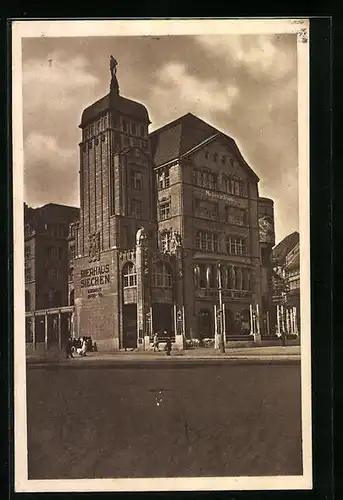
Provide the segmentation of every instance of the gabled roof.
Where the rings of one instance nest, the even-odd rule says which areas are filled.
[[[190,113],[187,114],[175,120],[149,134],[153,158],[155,166],[159,166],[169,162],[175,159],[184,157],[193,153],[210,143],[219,138],[227,142],[229,147],[236,156],[242,161],[243,165],[249,169],[249,173],[258,179],[257,175],[253,171],[243,158],[237,146],[236,142],[232,138]]]
[[[285,261],[286,256],[299,242],[299,233],[296,231],[287,236],[277,245],[273,248],[273,259],[279,262],[281,262]]]

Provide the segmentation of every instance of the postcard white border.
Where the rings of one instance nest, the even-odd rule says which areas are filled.
[[[12,87],[13,123],[13,217],[14,247],[14,386],[15,417],[14,436],[15,492],[22,492],[166,491],[245,490],[304,490],[312,489],[312,430],[311,407],[311,338],[310,305],[310,232],[309,187],[309,21],[305,19],[190,19],[122,20],[55,20],[51,21],[21,20],[12,23],[12,69],[13,83]],[[299,218],[301,274],[301,358],[303,476],[176,478],[49,480],[28,480],[28,473],[26,421],[26,376],[24,280],[23,257],[24,253],[23,208],[24,197],[23,160],[22,50],[22,38],[30,37],[134,36],[143,35],[270,34],[293,33],[298,37],[298,114],[299,148]]]

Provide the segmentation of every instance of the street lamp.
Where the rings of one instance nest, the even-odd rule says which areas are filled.
[[[218,279],[219,301],[219,317],[220,339],[220,349],[222,353],[225,353],[224,330],[223,325],[224,318],[223,317],[223,311],[222,290],[222,281],[221,268],[221,264],[222,263],[218,262]]]

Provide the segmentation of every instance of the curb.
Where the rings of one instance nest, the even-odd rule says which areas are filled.
[[[152,368],[197,367],[207,365],[222,365],[228,363],[237,365],[238,364],[260,365],[261,364],[277,364],[281,365],[300,364],[300,356],[250,357],[238,357],[208,358],[187,358],[175,357],[159,359],[155,358],[145,359],[118,359],[108,360],[94,359],[90,361],[81,360],[76,362],[72,360],[46,361],[39,360],[35,361],[31,360],[26,363],[27,369],[49,369],[53,370],[66,368],[75,369],[111,369],[132,368],[136,369],[145,368]]]

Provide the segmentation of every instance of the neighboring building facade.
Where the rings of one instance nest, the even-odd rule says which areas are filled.
[[[284,316],[287,310],[292,311],[295,316],[295,320],[297,333],[300,332],[300,245],[298,232],[293,232],[282,240],[273,250],[273,271],[274,275],[273,280],[273,303],[283,307],[285,311]],[[276,321],[276,312],[274,311],[275,323]]]
[[[164,329],[176,336],[174,340],[182,346],[184,338],[213,338],[216,326],[216,306],[218,302],[218,273],[220,268],[223,301],[225,309],[225,332],[227,338],[250,333],[249,306],[255,305],[264,317],[270,304],[268,293],[271,283],[272,266],[270,257],[274,239],[273,201],[259,197],[257,176],[244,160],[234,140],[193,115],[187,114],[148,135],[150,121],[147,109],[141,104],[120,96],[118,87],[111,86],[110,93],[84,110],[81,121],[82,139],[80,145],[80,220],[70,226],[69,251],[69,304],[75,303],[75,335],[91,335],[102,349],[115,349],[131,347],[146,347],[154,331],[163,335]]]
[[[50,203],[41,207],[34,209],[24,204],[24,225],[25,277],[25,308],[26,312],[64,306],[68,304],[68,239],[69,225],[71,221],[79,218],[79,208],[72,207]],[[37,338],[39,339],[40,329],[37,325]]]

